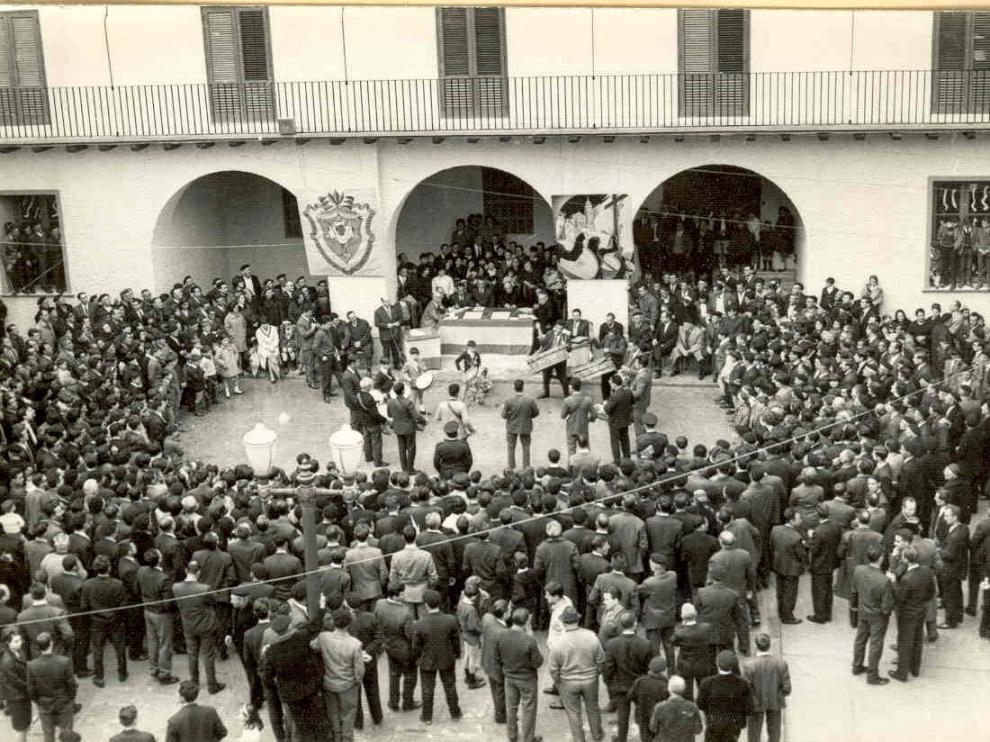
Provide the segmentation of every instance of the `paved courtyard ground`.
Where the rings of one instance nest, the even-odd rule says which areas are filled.
[[[932,739],[972,742],[990,739],[985,694],[990,685],[990,643],[977,637],[975,619],[968,618],[961,629],[942,632],[938,643],[926,646],[921,678],[876,688],[850,675],[852,636],[844,600],[836,599],[834,622],[824,626],[807,623],[782,627],[777,619],[772,589],[760,595],[763,627],[790,665],[793,690],[785,716],[784,737],[787,742],[887,742]],[[245,383],[246,394],[221,405],[204,418],[187,418],[182,443],[189,456],[227,466],[244,461],[240,438],[258,420],[279,432],[278,464],[291,468],[296,454],[304,450],[324,461],[328,454],[328,436],[348,419],[339,396],[329,406],[295,377],[275,386],[258,380]],[[164,740],[166,719],[179,708],[175,686],[164,688],[151,680],[144,664],[131,663],[131,680],[119,685],[109,672],[105,689],[97,691],[87,679],[80,682],[79,698],[84,707],[75,726],[85,740],[106,740],[117,731],[117,708],[134,702],[140,710],[139,727]],[[459,683],[464,720],[458,724],[450,723],[439,687],[433,726],[420,725],[417,713],[394,714],[386,709],[384,725],[357,733],[357,740],[400,742],[407,740],[455,740],[474,742],[504,739],[504,728],[492,724],[488,688],[471,691]],[[653,407],[670,436],[686,435],[692,443],[731,437],[721,410],[713,404],[714,386],[682,377],[673,385],[654,386]],[[498,383],[487,407],[471,410],[480,433],[471,440],[477,468],[488,471],[505,467],[503,428],[497,412],[498,402],[508,394],[509,384]],[[236,657],[219,665],[218,675],[229,687],[215,697],[204,696],[201,701],[217,706],[233,740],[240,740],[243,732],[237,712],[247,697],[246,678]],[[542,401],[533,442],[534,463],[540,463],[547,448],[561,446],[560,398]],[[547,709],[549,697],[541,694],[536,732],[548,742],[570,739],[564,712]],[[431,472],[432,449],[440,435],[435,424],[418,437],[419,468]],[[609,455],[607,430],[601,422],[592,428],[592,448],[605,458]],[[797,616],[811,613],[808,577],[802,579]],[[394,440],[386,437],[385,460],[398,463]],[[426,399],[431,409],[443,396],[437,384]],[[176,657],[174,670],[181,677],[186,677],[185,657]],[[379,662],[381,686],[387,693],[387,666]],[[894,653],[887,647],[881,667],[886,673]],[[32,729],[30,740],[42,739],[37,723]],[[278,424],[281,413],[289,414],[289,423]],[[891,626],[887,643],[894,642],[896,630]],[[534,379],[529,392],[541,391]],[[274,739],[267,728],[261,740]],[[629,739],[638,739],[634,726]],[[614,725],[614,714],[605,719]]]

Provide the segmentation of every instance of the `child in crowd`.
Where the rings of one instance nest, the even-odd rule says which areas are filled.
[[[219,403],[219,388],[218,373],[211,347],[207,345],[203,350],[203,354],[200,363],[204,375],[205,383],[205,398],[207,411],[214,404]]]
[[[487,377],[487,372],[483,369],[481,356],[477,351],[477,346],[475,340],[469,340],[463,353],[458,356],[455,361],[455,366],[462,374],[465,396],[465,401],[469,402],[473,401],[483,404],[491,388],[491,384]]]
[[[401,380],[405,382],[407,386],[410,390],[418,411],[422,414],[426,412],[424,404],[424,392],[416,386],[415,382],[427,369],[420,359],[420,353],[417,347],[410,347],[408,354],[408,358],[401,370]]]
[[[229,335],[223,335],[215,354],[215,363],[219,382],[223,387],[225,397],[229,398],[231,394],[231,381],[233,385],[233,394],[243,394],[240,388],[241,358]]]
[[[279,334],[280,340],[280,351],[282,366],[287,372],[296,367],[299,350],[295,324],[286,320],[281,323]]]
[[[560,464],[561,456],[561,452],[556,449],[550,449],[547,454],[548,464],[545,470],[546,476],[561,479],[570,479],[570,472]]]
[[[465,650],[465,663],[464,668],[466,684],[471,689],[482,687],[486,682],[478,676],[481,669],[480,660],[481,638],[481,620],[476,601],[478,594],[478,586],[466,583],[456,610],[457,617]]]

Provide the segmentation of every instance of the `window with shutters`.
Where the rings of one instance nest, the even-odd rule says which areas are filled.
[[[534,210],[535,192],[529,184],[514,175],[500,170],[482,167],[483,210],[485,217],[492,217],[504,234],[532,234],[534,230]]]
[[[948,114],[990,112],[990,12],[935,12],[934,40],[934,86],[932,103],[934,112]]]
[[[0,12],[0,126],[21,125],[44,125],[49,123],[49,111],[39,19],[37,11]]]
[[[282,188],[281,192],[283,216],[285,238],[289,238],[302,239],[303,235],[297,200],[289,190]]]
[[[681,116],[690,117],[744,116],[748,114],[749,94],[749,11],[740,9],[706,10],[679,10],[679,111]]]
[[[504,8],[481,8],[447,7],[437,9],[437,25],[441,104],[444,115],[451,117],[499,117],[507,114],[507,91]]]
[[[275,121],[272,67],[267,9],[259,7],[207,7],[202,9],[211,111],[215,124],[236,123],[244,120]]]

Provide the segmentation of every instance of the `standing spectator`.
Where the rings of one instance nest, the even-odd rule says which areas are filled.
[[[464,588],[459,602],[456,607],[456,613],[462,638],[464,642],[465,664],[464,670],[466,683],[469,689],[474,689],[484,686],[485,681],[479,677],[480,668],[481,634],[481,618],[479,609],[477,604],[479,600],[479,589],[476,585],[468,584]]]
[[[388,585],[388,597],[378,600],[374,608],[374,614],[382,631],[385,651],[389,662],[389,708],[394,711],[410,711],[422,705],[414,699],[417,676],[415,657],[412,652],[413,625],[414,621],[412,608],[400,598],[404,588],[399,582]]]
[[[605,645],[605,657],[603,665],[603,676],[608,687],[611,699],[616,706],[618,714],[617,742],[626,742],[628,733],[631,706],[628,693],[635,680],[648,672],[650,661],[654,654],[650,642],[636,634],[636,620],[633,613],[626,611],[620,615],[618,623],[621,634],[610,639]]]
[[[352,624],[351,633],[361,643],[365,670],[361,685],[372,722],[376,727],[383,722],[383,716],[378,678],[378,658],[383,648],[383,634],[377,619],[371,612],[369,604],[358,601],[351,592],[345,607],[350,608],[352,615]],[[364,721],[362,693],[359,694],[354,729],[364,730]],[[334,608],[338,598],[327,602],[328,607]],[[361,607],[353,608],[350,602],[351,598]]]
[[[509,612],[509,603],[503,599],[498,599],[493,604],[490,610],[483,615],[481,623],[482,636],[481,665],[487,677],[493,701],[494,711],[494,720],[496,724],[506,724],[506,717],[505,678],[496,662],[495,653],[498,637],[503,633],[509,630],[506,621],[506,617]]]
[[[104,649],[108,639],[111,644],[117,657],[117,675],[120,682],[127,681],[127,671],[124,623],[117,611],[127,603],[124,585],[120,580],[109,576],[110,562],[105,556],[100,555],[94,559],[93,566],[96,576],[86,580],[81,589],[81,607],[83,611],[90,612],[91,640],[94,673],[93,682],[96,687],[104,688]]]
[[[606,415],[609,428],[611,449],[614,461],[618,463],[621,459],[630,457],[631,453],[629,431],[629,427],[632,423],[633,407],[634,400],[633,395],[629,388],[625,386],[622,374],[614,374],[610,381],[611,393],[604,405],[604,411]]]
[[[153,734],[135,729],[138,713],[137,708],[133,705],[129,705],[121,708],[118,713],[118,719],[124,730],[116,734],[111,737],[109,742],[157,742]]]
[[[392,422],[392,429],[396,436],[400,465],[403,471],[412,474],[416,473],[415,463],[416,455],[416,432],[426,425],[426,420],[417,409],[413,400],[405,397],[406,387],[403,382],[397,382],[392,389],[394,393],[387,405],[388,415]]]
[[[545,526],[546,539],[536,547],[533,568],[540,583],[545,585],[552,582],[560,584],[572,604],[576,604],[578,595],[578,584],[579,556],[577,548],[571,541],[562,538],[562,526],[557,520],[549,520]]]
[[[890,680],[879,676],[879,664],[883,650],[883,642],[888,626],[890,613],[894,607],[894,595],[890,580],[882,571],[883,551],[881,545],[873,544],[867,550],[868,563],[856,566],[851,584],[850,607],[851,615],[856,617],[856,628],[852,672],[854,676],[868,671],[867,682],[873,685],[886,685]],[[863,665],[868,640],[870,647],[868,668]]]
[[[729,650],[722,650],[716,658],[717,674],[704,679],[700,684],[697,704],[699,709],[705,714],[706,726],[705,742],[729,742],[737,740],[742,729],[746,727],[748,718],[754,711],[752,687],[746,680],[736,674],[738,670],[738,662],[735,654]]]
[[[168,719],[166,737],[166,742],[218,742],[227,736],[228,732],[214,707],[196,704],[199,693],[199,687],[194,681],[186,680],[179,684],[179,695],[183,707]]]
[[[352,622],[351,611],[341,606],[332,613],[333,631],[322,631],[311,643],[311,647],[320,653],[323,663],[323,683],[326,711],[331,727],[330,740],[343,742],[353,742],[355,718],[359,701],[361,682],[365,673],[365,656],[360,641],[351,635],[348,629]]]
[[[742,667],[742,677],[750,683],[754,696],[754,713],[748,717],[748,742],[760,742],[765,719],[769,742],[781,742],[782,712],[786,705],[786,698],[791,692],[791,684],[788,665],[785,660],[770,653],[771,641],[769,634],[761,633],[755,637],[756,656],[743,662]]]
[[[582,380],[575,377],[570,380],[571,394],[565,398],[561,407],[560,417],[564,420],[568,454],[571,456],[576,452],[579,439],[589,440],[589,424],[597,418],[592,398],[581,391],[582,387]]]
[[[77,690],[77,682],[73,673],[71,662],[67,657],[54,654],[52,636],[44,631],[36,637],[36,646],[39,656],[27,663],[26,672],[27,696],[37,706],[45,742],[56,742],[56,727],[63,732],[72,731],[74,715],[77,710],[75,702]]]
[[[330,737],[330,727],[323,690],[323,666],[320,656],[309,646],[324,626],[325,612],[322,608],[308,622],[291,631],[291,621],[287,614],[274,615],[271,622],[272,639],[262,654],[260,672],[263,685],[276,688],[278,696],[288,711],[288,719],[293,742],[323,742]]]
[[[368,543],[371,533],[371,526],[366,523],[359,522],[354,528],[353,534],[355,545],[346,552],[343,564],[351,579],[351,599],[348,601],[352,608],[371,610],[383,594],[383,586],[387,583],[388,573],[384,558],[380,549]]]
[[[416,542],[418,534],[415,526],[407,525],[403,530],[402,535],[405,543],[404,548],[392,555],[389,582],[403,587],[402,598],[409,606],[415,620],[420,618],[426,592],[429,587],[438,585],[439,580],[437,568],[432,555],[426,550],[419,548]]]
[[[723,565],[717,564],[710,567],[708,585],[697,590],[694,601],[699,623],[708,623],[712,629],[711,640],[717,652],[724,649],[731,649],[738,634],[739,640],[739,650],[745,654],[749,652],[749,625],[740,603],[740,597],[737,592],[725,584],[727,573]]]
[[[220,659],[227,660],[227,648],[225,640],[232,632],[232,618],[233,614],[229,589],[237,584],[237,574],[232,557],[229,553],[219,548],[220,544],[219,536],[212,531],[203,534],[202,541],[204,548],[194,552],[192,558],[200,567],[199,577],[210,589],[213,594],[213,609],[216,615],[218,624],[216,637]]]
[[[423,597],[428,613],[415,623],[413,629],[412,652],[418,660],[421,676],[423,705],[420,720],[427,725],[432,724],[435,686],[439,673],[451,719],[458,722],[462,717],[456,685],[456,662],[461,656],[461,644],[457,618],[440,612],[441,596],[436,590],[427,590]]]
[[[534,399],[524,394],[524,382],[520,378],[513,382],[514,395],[504,402],[501,409],[501,417],[505,420],[508,460],[508,468],[516,470],[516,444],[517,440],[521,443],[522,451],[522,465],[524,469],[530,467],[531,436],[533,429],[533,419],[540,415],[540,408]]]
[[[666,675],[667,665],[665,660],[661,655],[650,660],[649,668],[647,674],[636,679],[628,692],[629,700],[636,705],[636,719],[641,742],[652,742],[653,738],[650,728],[650,721],[655,707],[668,698],[668,680]]]
[[[622,500],[623,510],[611,516],[608,521],[608,529],[613,549],[625,556],[627,573],[634,581],[640,582],[644,571],[644,557],[648,552],[649,545],[645,522],[638,515],[639,498],[634,494],[626,494]],[[614,393],[612,399],[616,399]]]
[[[496,666],[505,679],[507,723],[507,734],[509,742],[542,742],[542,737],[535,735],[536,718],[537,714],[538,670],[544,660],[536,641],[526,630],[531,615],[525,607],[513,610],[511,630],[503,632],[497,637],[494,655]]]
[[[147,637],[151,675],[164,685],[174,684],[179,681],[172,673],[172,641],[175,605],[167,601],[172,592],[166,576],[160,565],[160,552],[156,549],[149,549],[144,556],[146,565],[139,567],[136,579],[144,609],[145,633]]]
[[[663,652],[668,667],[674,669],[674,658],[673,637],[675,629],[677,604],[677,580],[675,571],[666,568],[661,554],[653,554],[650,558],[651,576],[645,579],[635,590],[639,604],[639,624],[645,629],[647,638],[652,644],[655,652]]]
[[[813,613],[807,617],[809,621],[816,623],[826,623],[832,621],[833,605],[833,581],[835,569],[839,566],[838,549],[842,536],[842,530],[828,518],[828,510],[820,503],[816,508],[818,523],[811,532],[809,548],[809,570],[811,574],[811,586]]]
[[[713,628],[710,624],[697,622],[697,610],[693,604],[685,603],[681,608],[682,623],[675,628],[672,642],[679,650],[677,660],[677,674],[685,680],[684,697],[689,700],[694,699],[693,686],[716,672],[714,645],[712,641]]]
[[[402,341],[402,312],[390,297],[382,298],[382,305],[374,311],[374,324],[378,328],[383,357],[389,360],[394,368],[400,368],[404,360],[401,347]]]
[[[68,614],[68,621],[75,638],[72,648],[72,654],[74,669],[77,678],[89,677],[92,673],[87,667],[91,632],[90,628],[91,618],[87,615],[82,615],[81,592],[86,579],[80,574],[81,566],[75,554],[67,554],[61,558],[63,570],[49,580],[52,592],[60,597]]]
[[[38,642],[41,634],[48,634],[50,639],[57,639],[58,653],[67,654],[71,652],[75,638],[64,608],[53,606],[48,601],[48,592],[42,583],[32,583],[29,594],[31,601],[29,606],[17,614],[17,623],[24,624],[23,632],[27,641],[27,656],[36,658],[40,653]]]
[[[433,461],[434,466],[442,479],[450,479],[457,473],[469,474],[473,465],[473,455],[469,444],[466,439],[460,437],[460,424],[454,421],[450,421],[445,424],[443,428],[445,439],[436,444]]]
[[[945,619],[938,629],[955,629],[963,620],[963,604],[962,583],[966,576],[969,563],[969,532],[967,526],[960,522],[960,506],[953,504],[942,507],[942,515],[947,528],[947,533],[941,541],[939,551],[943,566],[939,579],[940,590],[945,608]],[[940,541],[936,535],[936,542]]]
[[[582,703],[587,715],[592,738],[600,741],[604,736],[599,700],[599,678],[604,665],[605,654],[596,634],[590,630],[579,627],[579,615],[573,607],[566,607],[561,615],[564,631],[549,649],[548,664],[550,675],[558,691],[561,702],[566,712],[574,742],[585,742],[582,714]]]
[[[6,713],[9,717],[14,736],[18,742],[26,742],[28,732],[32,719],[32,707],[27,685],[27,656],[24,638],[16,627],[4,627],[0,636],[0,698],[3,702]]]
[[[897,613],[898,638],[897,647],[898,657],[896,670],[889,671],[889,675],[900,682],[907,682],[909,672],[917,678],[920,674],[922,655],[922,640],[925,621],[929,605],[934,597],[934,582],[931,569],[919,563],[918,549],[912,544],[903,549],[901,556],[907,566],[905,572],[899,579],[894,591],[894,601]]]
[[[198,688],[199,680],[199,659],[202,654],[206,674],[208,691],[212,694],[222,691],[227,685],[217,682],[215,666],[218,640],[219,625],[214,607],[215,599],[211,593],[209,586],[199,581],[200,566],[194,559],[186,567],[187,574],[185,580],[174,585],[172,589],[178,605],[188,656],[188,668],[190,679]]]
[[[649,724],[650,732],[658,742],[693,742],[702,730],[702,718],[697,706],[691,700],[685,699],[686,683],[682,677],[675,675],[670,678],[667,686],[669,697],[654,708]]]
[[[779,620],[785,624],[798,624],[802,620],[794,616],[800,576],[804,571],[807,560],[807,552],[801,532],[801,513],[793,508],[787,508],[784,512],[785,524],[773,526],[771,533],[773,568],[777,578],[777,603]]]

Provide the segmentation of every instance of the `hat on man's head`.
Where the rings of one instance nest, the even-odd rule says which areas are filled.
[[[738,667],[738,660],[734,652],[730,650],[721,650],[717,656],[716,661],[718,669],[724,671],[732,671]]]
[[[561,621],[565,624],[574,624],[578,623],[580,617],[576,609],[572,606],[568,606],[561,612]]]
[[[444,433],[448,436],[453,436],[458,434],[459,430],[459,423],[451,421],[444,425]]]
[[[652,426],[658,424],[658,419],[656,415],[652,413],[648,412],[643,414],[641,419],[643,424],[647,426]]]

